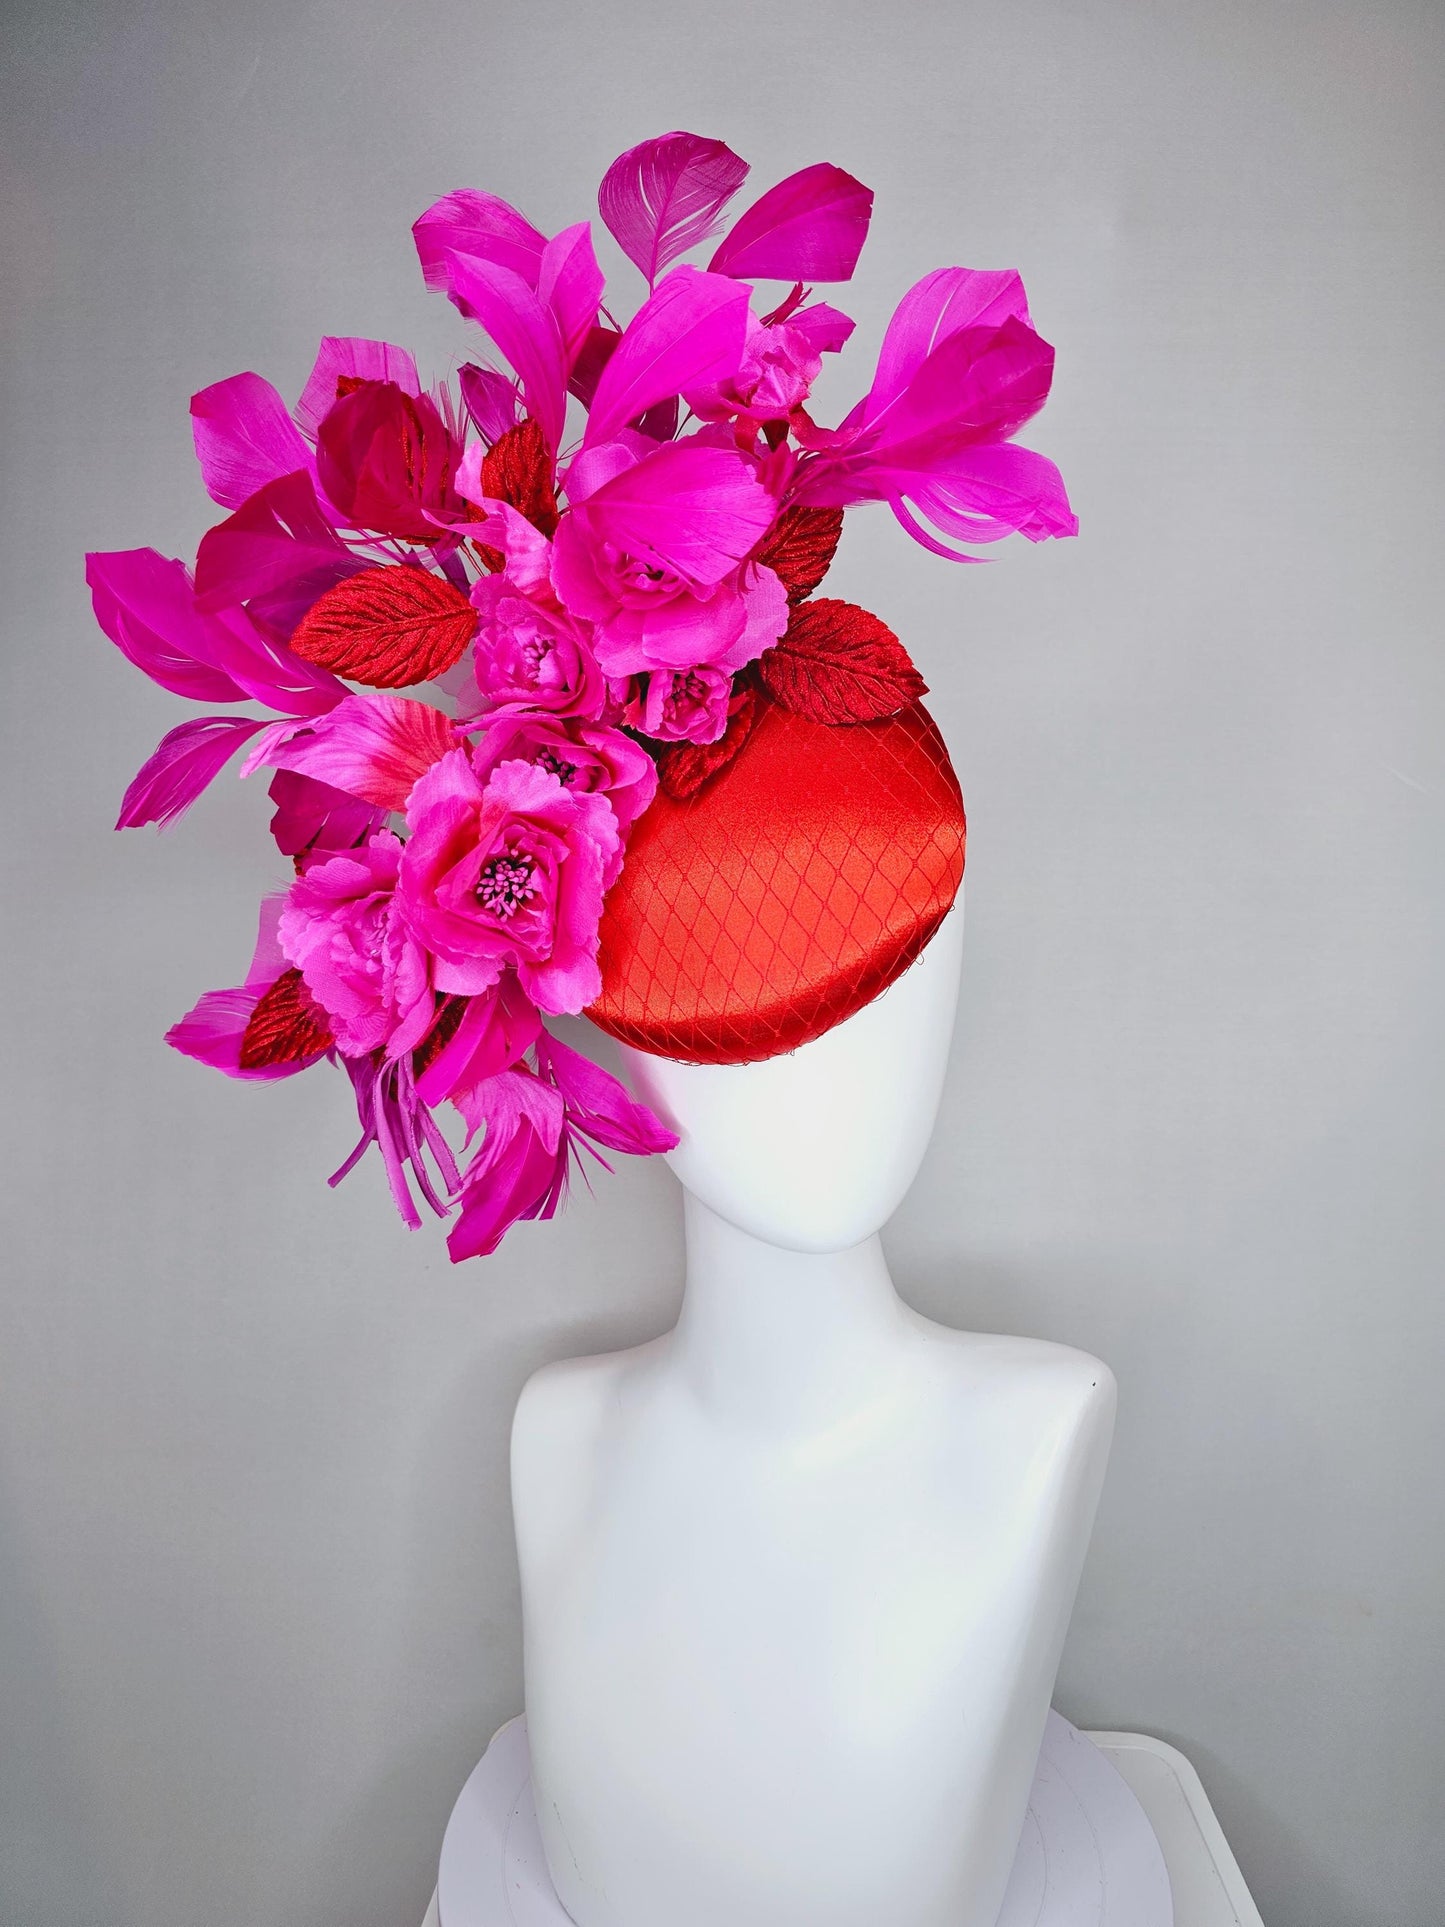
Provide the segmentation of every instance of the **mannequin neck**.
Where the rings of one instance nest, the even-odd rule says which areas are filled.
[[[771,1431],[815,1430],[853,1418],[887,1386],[903,1342],[906,1315],[892,1285],[877,1234],[850,1249],[819,1254],[791,1251],[772,1245],[724,1220],[689,1192],[685,1192],[686,1290],[670,1353],[700,1405],[722,1423]]]

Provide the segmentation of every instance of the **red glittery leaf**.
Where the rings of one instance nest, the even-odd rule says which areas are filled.
[[[794,506],[786,510],[770,529],[755,552],[754,560],[773,569],[784,585],[790,604],[797,604],[815,591],[829,568],[839,542],[843,524],[843,509]]]
[[[375,688],[400,688],[431,680],[456,664],[476,632],[477,616],[467,597],[445,579],[420,568],[402,565],[367,569],[327,590],[300,621],[290,643],[296,654],[341,676]]]
[[[241,1070],[254,1070],[315,1057],[330,1047],[333,1041],[328,1020],[307,989],[298,968],[287,969],[259,999],[246,1026],[239,1049],[239,1062]]]
[[[815,723],[834,724],[875,721],[897,713],[926,693],[928,688],[895,635],[879,618],[852,604],[833,599],[821,599],[795,608],[784,636],[761,657],[756,668],[765,688],[783,707]]]
[[[539,423],[530,417],[501,436],[485,454],[481,468],[481,493],[490,499],[506,502],[523,514],[548,539],[554,534],[559,520],[552,458]]]
[[[657,770],[659,785],[673,800],[684,801],[695,795],[714,777],[729,765],[744,746],[758,714],[759,695],[755,689],[745,687],[732,697],[729,707],[729,720],[722,738],[710,744],[680,743],[667,747],[658,758]]]

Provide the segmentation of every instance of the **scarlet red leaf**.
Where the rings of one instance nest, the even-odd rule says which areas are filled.
[[[658,757],[657,770],[659,785],[673,800],[684,801],[695,795],[734,760],[746,742],[758,714],[759,696],[755,689],[745,687],[732,697],[729,707],[729,720],[722,738],[710,744],[679,743],[670,746]]]
[[[791,604],[797,604],[815,591],[829,568],[839,542],[843,524],[843,511],[839,508],[815,508],[795,506],[786,510],[770,529],[755,553],[755,560],[773,569],[782,581]]]
[[[487,498],[508,503],[526,517],[548,539],[554,534],[559,520],[552,458],[539,423],[530,417],[501,436],[485,454],[481,468],[481,491]]]
[[[328,1019],[308,992],[299,970],[292,967],[283,973],[259,999],[246,1026],[239,1049],[239,1065],[245,1071],[313,1058],[329,1048],[333,1042]]]
[[[418,567],[400,565],[368,569],[341,582],[323,594],[302,619],[291,640],[291,648],[303,658],[359,683],[378,688],[401,688],[433,679],[457,663],[476,632],[477,614],[464,594],[443,578]]]
[[[880,619],[857,606],[833,599],[821,599],[795,608],[784,636],[759,659],[757,669],[765,688],[783,707],[811,721],[827,725],[875,721],[899,712],[927,692],[927,686],[895,635]]]

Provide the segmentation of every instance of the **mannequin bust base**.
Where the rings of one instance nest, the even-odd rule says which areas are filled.
[[[876,1236],[845,1252],[782,1251],[727,1222],[687,1195],[688,1288],[676,1330],[631,1351],[549,1365],[524,1388],[512,1435],[513,1494],[523,1595],[526,1699],[541,1837],[559,1899],[579,1927],[878,1927],[994,1927],[1010,1870],[1107,1458],[1116,1397],[1109,1370],[1085,1354],[1041,1341],[958,1332],[926,1321],[897,1299]]]
[[[1135,1795],[1100,1750],[1057,1714],[1050,1714],[998,1927],[1174,1927],[1170,1882],[1158,1841]],[[434,1927],[570,1927],[547,1870],[537,1826],[525,1721],[519,1717],[498,1731],[456,1802],[446,1830],[440,1862]]]

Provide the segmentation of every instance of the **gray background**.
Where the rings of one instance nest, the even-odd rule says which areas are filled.
[[[1067,1339],[1111,1360],[1123,1389],[1115,1459],[1058,1693],[1074,1719],[1160,1733],[1197,1762],[1271,1927],[1430,1927],[1445,1889],[1440,1149],[1442,869],[1441,12],[1430,5],[471,4],[10,5],[3,85],[5,815],[5,1285],[0,1307],[0,1922],[16,1927],[405,1927],[421,1916],[450,1799],[495,1724],[519,1706],[518,1608],[503,1459],[511,1402],[540,1361],[649,1334],[671,1318],[679,1283],[679,1194],[662,1165],[632,1165],[551,1228],[522,1228],[491,1263],[450,1270],[439,1236],[408,1237],[370,1167],[332,1195],[321,1181],[352,1141],[347,1090],[324,1074],[272,1089],[231,1085],[163,1048],[165,1026],[248,957],[257,895],[278,879],[260,786],[223,782],[173,834],[108,832],[124,782],[183,707],[132,672],[90,624],[80,552],[145,544],[188,555],[211,513],[189,459],[188,393],[245,367],[296,393],[322,331],[393,337],[441,374],[468,351],[466,327],[420,284],[406,230],[429,200],[459,183],[496,189],[550,230],[590,212],[599,173],[621,147],[674,124],[724,136],[764,183],[827,156],[877,188],[876,230],[846,304],[861,326],[823,413],[860,391],[891,302],[934,264],[1018,265],[1061,362],[1054,400],[1030,436],[1062,463],[1084,537],[963,571],[918,552],[881,512],[855,515],[833,581],[900,629],[926,671],[971,804],[970,924],[962,1017],[940,1130],[888,1243],[905,1294],[942,1320]]]

